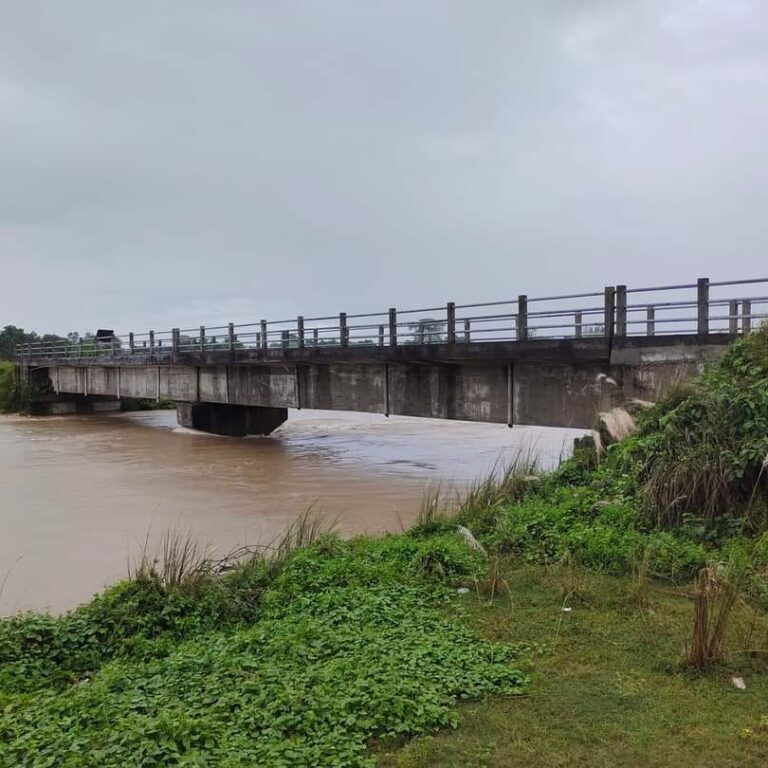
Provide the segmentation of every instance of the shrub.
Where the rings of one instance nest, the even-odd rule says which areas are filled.
[[[602,473],[607,479],[622,475],[632,478],[650,522],[661,527],[680,526],[688,514],[699,518],[709,527],[721,525],[724,517],[743,519],[749,524],[764,525],[765,516],[755,514],[754,506],[765,508],[768,498],[768,473],[763,472],[768,450],[768,326],[735,342],[719,362],[686,388],[674,393],[640,416],[638,434],[611,450]]]

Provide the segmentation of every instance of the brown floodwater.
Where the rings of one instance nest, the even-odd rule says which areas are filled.
[[[555,465],[580,431],[529,428],[396,417],[316,411],[291,412],[288,421],[270,437],[242,439],[210,436],[177,427],[173,410],[140,413],[36,418],[0,417],[0,616],[28,609],[66,610],[127,573],[129,561],[138,557],[148,537],[151,549],[168,528],[191,532],[199,544],[223,555],[237,545],[267,543],[310,505],[335,524],[341,534],[396,531],[414,520],[425,491],[439,483],[461,488],[519,450],[533,450],[543,465]]]

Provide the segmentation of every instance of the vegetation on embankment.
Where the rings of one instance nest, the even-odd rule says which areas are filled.
[[[8,413],[21,412],[27,409],[29,400],[29,394],[28,389],[25,384],[17,379],[14,363],[0,360],[0,413]]]
[[[761,765],[768,754],[768,727],[762,705],[768,686],[762,667],[768,657],[768,468],[768,330],[741,340],[706,375],[638,414],[636,434],[595,454],[585,450],[546,476],[524,461],[502,476],[478,485],[456,509],[444,509],[438,496],[429,500],[415,528],[399,536],[343,540],[318,533],[305,517],[268,556],[247,552],[238,564],[201,562],[188,546],[169,540],[159,562],[146,561],[133,576],[67,616],[24,615],[0,622],[0,766],[246,766],[450,765],[646,765],[695,765],[702,750],[709,765]],[[431,734],[396,749],[405,738],[456,723],[458,700],[481,699],[466,709],[458,732]],[[746,692],[731,684],[733,675],[748,677]],[[486,695],[524,693],[524,699]]]
[[[455,615],[460,597],[443,579],[472,582],[484,567],[483,558],[454,536],[418,540],[408,536],[343,541],[334,536],[314,537],[292,532],[272,557],[253,556],[233,571],[217,575],[174,543],[162,565],[145,564],[132,580],[112,588],[67,616],[24,615],[1,622],[0,632],[0,766],[73,766],[367,766],[366,747],[369,738],[395,738],[456,723],[456,700],[523,691],[526,679],[515,663],[516,650],[508,644],[485,642]]]

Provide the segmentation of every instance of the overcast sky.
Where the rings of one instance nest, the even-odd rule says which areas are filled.
[[[714,278],[768,276],[768,4],[763,0],[481,0],[302,0],[175,0],[89,1],[0,0],[0,323],[58,332],[111,326],[121,331],[383,308],[599,289],[605,284],[655,285],[707,276]]]

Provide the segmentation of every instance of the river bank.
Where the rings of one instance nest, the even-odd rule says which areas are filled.
[[[738,342],[712,370],[652,408],[640,410],[628,437],[610,445],[607,432],[598,451],[583,449],[553,472],[543,473],[521,458],[508,470],[470,488],[458,503],[434,493],[406,533],[345,539],[328,532],[306,514],[269,548],[255,548],[223,561],[202,557],[187,539],[169,536],[157,558],[149,553],[130,578],[64,617],[30,614],[0,621],[0,765],[135,766],[155,765],[284,766],[702,765],[764,765],[768,751],[766,712],[768,640],[768,331]]]

